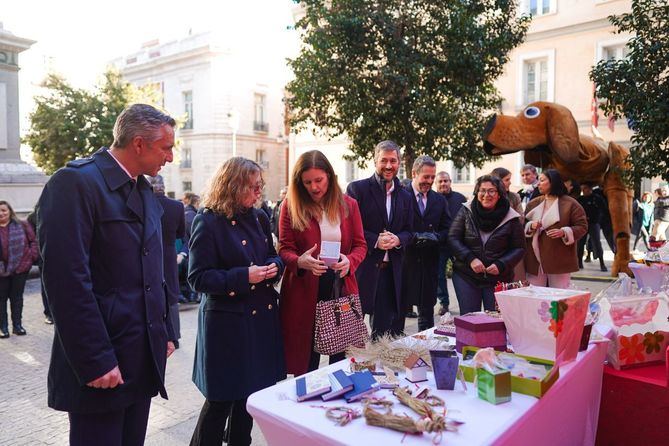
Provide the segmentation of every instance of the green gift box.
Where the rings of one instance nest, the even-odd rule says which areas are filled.
[[[511,400],[511,373],[507,370],[496,368],[491,371],[484,368],[476,368],[478,397],[493,404],[500,404]]]
[[[511,375],[511,390],[514,392],[537,397],[538,398],[542,397],[551,387],[559,377],[559,370],[555,365],[553,361],[522,355],[514,355],[525,359],[534,364],[542,365],[546,367],[546,374],[542,380],[538,380]],[[475,375],[475,369],[461,361],[460,366],[466,381],[473,382]],[[470,346],[463,347],[462,356],[463,362],[471,359],[479,348]]]

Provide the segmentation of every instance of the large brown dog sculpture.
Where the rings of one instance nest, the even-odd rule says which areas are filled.
[[[623,182],[620,173],[626,166],[626,158],[629,154],[627,149],[610,141],[608,147],[604,141],[580,134],[575,120],[567,108],[558,104],[545,102],[535,102],[530,104],[516,116],[492,115],[484,131],[484,149],[488,154],[499,155],[524,151],[525,162],[544,168],[555,167],[565,180],[572,179],[581,182],[591,182],[602,186],[608,202],[617,250],[612,269],[612,275],[617,276],[618,272],[625,272],[631,275],[628,265],[630,258],[629,246],[632,193]]]

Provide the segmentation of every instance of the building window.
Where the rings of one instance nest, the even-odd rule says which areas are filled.
[[[524,65],[524,74],[525,82],[524,95],[526,104],[537,101],[546,101],[548,97],[548,61],[545,59],[526,61]]]
[[[267,132],[269,131],[268,123],[266,121],[266,96],[263,94],[254,94],[254,131]]]
[[[598,60],[612,61],[613,60],[622,60],[627,58],[629,54],[629,48],[626,43],[626,42],[622,43],[607,45],[605,44],[600,46]]]
[[[473,167],[468,167],[458,168],[454,166],[453,168],[453,172],[451,176],[454,183],[464,183],[468,184],[472,182],[473,174]]]
[[[534,17],[541,16],[556,12],[556,0],[520,0],[520,11],[523,13],[532,15]]]
[[[257,149],[255,159],[257,164],[258,163],[263,169],[267,169],[269,166],[268,160],[266,158],[266,151],[263,149]]]
[[[182,184],[182,189],[184,192],[188,191],[192,191],[192,181],[183,181]]]
[[[529,103],[537,101],[544,101],[555,102],[554,94],[555,54],[555,50],[548,50],[534,53],[521,54],[518,59],[518,67],[516,98],[516,108],[519,109],[523,108]]]
[[[181,150],[181,156],[180,167],[183,168],[191,168],[192,166],[191,149],[184,146]]]
[[[349,183],[356,180],[357,178],[357,166],[355,161],[347,160],[345,162],[345,166],[346,170],[345,173],[345,177],[346,183]]]
[[[186,115],[186,121],[184,122],[183,129],[193,129],[193,97],[192,90],[188,90],[190,91],[185,91],[181,94],[183,95],[184,111]]]

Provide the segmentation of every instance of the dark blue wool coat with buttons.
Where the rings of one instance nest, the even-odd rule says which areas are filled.
[[[235,215],[230,219],[204,208],[194,219],[190,243],[189,282],[195,290],[205,294],[200,304],[193,376],[194,383],[207,399],[213,401],[229,401],[243,399],[256,391],[272,385],[285,377],[284,357],[278,310],[278,294],[273,285],[279,280],[283,271],[283,263],[273,247],[269,221],[265,213],[254,209]],[[256,284],[250,284],[248,278],[248,267],[254,265],[267,265],[274,262],[280,269],[276,277]]]
[[[54,409],[84,413],[115,411],[159,393],[165,398],[164,376],[168,335],[173,338],[164,288],[161,223],[162,210],[146,180],[140,175],[134,192],[129,177],[105,148],[89,158],[73,161],[53,175],[44,188],[38,204],[37,222],[43,265],[42,278],[55,324],[55,333],[48,377],[48,405]],[[118,365],[125,383],[113,389],[97,389],[86,387],[87,383],[104,375]]]

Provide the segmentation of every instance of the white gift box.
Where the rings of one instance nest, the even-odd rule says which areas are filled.
[[[515,353],[549,360],[561,363],[574,360],[578,352],[590,298],[590,292],[577,290],[529,286],[494,293],[506,327],[509,341]]]

